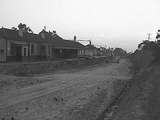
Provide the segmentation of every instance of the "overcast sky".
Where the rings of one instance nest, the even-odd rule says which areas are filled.
[[[46,26],[48,30],[56,30],[59,35],[66,39],[73,39],[73,35],[77,35],[77,39],[91,39],[93,44],[105,46],[109,47],[121,47],[127,50],[133,51],[132,50],[136,49],[138,43],[147,38],[147,33],[152,33],[152,37],[154,40],[154,36],[158,28],[160,28],[160,0],[0,0],[0,26],[11,28],[11,27],[16,26],[21,22],[26,24],[31,27],[32,30],[36,33],[40,32],[43,27]]]

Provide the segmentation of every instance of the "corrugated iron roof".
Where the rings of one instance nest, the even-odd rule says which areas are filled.
[[[14,30],[5,28],[1,28],[0,31],[0,36],[8,40],[22,41],[29,42],[43,43],[47,43],[50,44],[56,48],[73,49],[84,49],[85,46],[78,42],[73,41],[69,40],[65,40],[58,35],[56,34],[53,36],[49,36],[49,35],[48,33],[45,37],[45,39],[42,39],[40,35],[38,34],[30,33],[26,33],[28,32],[23,33],[23,37],[19,36],[19,32],[18,30]]]
[[[88,44],[88,45],[85,46],[85,49],[98,49],[93,45]]]

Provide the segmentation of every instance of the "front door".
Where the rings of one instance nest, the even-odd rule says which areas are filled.
[[[5,50],[4,49],[0,49],[0,62],[5,62],[6,61],[6,57]]]
[[[0,39],[0,62],[6,62],[6,40],[4,39]]]
[[[16,46],[16,61],[21,61],[22,59],[22,46]]]

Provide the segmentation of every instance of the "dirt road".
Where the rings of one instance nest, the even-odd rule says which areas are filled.
[[[3,93],[0,98],[0,119],[9,119],[32,120],[42,120],[46,119],[48,120],[53,118],[57,120],[61,119],[68,120],[72,120],[88,119],[87,117],[95,116],[99,111],[104,105],[101,104],[105,101],[109,99],[112,93],[112,87],[113,81],[118,80],[127,80],[131,78],[131,75],[128,68],[130,65],[129,61],[122,59],[119,64],[115,63],[109,64],[105,64],[98,66],[79,71],[69,71],[71,72],[66,71],[58,72],[53,74],[49,74],[37,76],[34,76],[34,79],[37,79],[45,81],[46,80],[47,82],[42,83],[19,89],[12,91],[7,91],[6,94]]]

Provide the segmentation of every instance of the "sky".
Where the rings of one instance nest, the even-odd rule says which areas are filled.
[[[5,27],[9,28],[13,27],[17,27],[20,22],[24,23],[32,29],[35,33],[39,33],[45,26],[48,31],[56,30],[59,35],[65,39],[72,40],[74,35],[76,35],[77,39],[86,40],[91,40],[93,44],[97,46],[110,47],[120,47],[128,51],[133,51],[137,48],[137,44],[141,42],[145,39],[147,39],[147,34],[151,33],[152,40],[154,40],[156,32],[160,27],[160,0],[0,0],[0,27]]]

